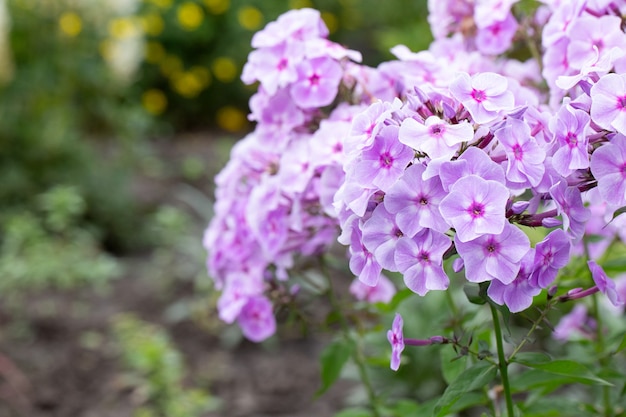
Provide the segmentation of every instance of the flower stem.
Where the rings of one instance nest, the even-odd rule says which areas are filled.
[[[502,338],[502,333],[498,313],[495,307],[490,303],[490,307],[494,326],[498,357],[498,365],[502,381],[503,389],[505,397],[507,412],[507,417],[514,417],[513,403],[511,393],[510,385],[508,377],[508,363],[505,357]]]
[[[592,296],[592,302],[593,314],[596,320],[597,339],[597,343],[596,347],[600,357],[599,362],[602,367],[606,367],[608,364],[605,356],[604,355],[605,347],[603,329],[603,323],[599,309],[597,296]],[[602,386],[603,393],[604,417],[614,417],[610,395],[610,386]]]

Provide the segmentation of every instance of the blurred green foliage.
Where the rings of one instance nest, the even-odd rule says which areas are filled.
[[[121,358],[129,372],[128,376],[130,385],[134,387],[142,404],[134,413],[134,417],[195,417],[214,409],[218,406],[217,400],[204,390],[197,388],[187,388],[183,383],[187,373],[181,354],[175,347],[164,330],[155,325],[143,321],[131,315],[122,315],[115,318],[113,325],[114,336],[119,348]]]

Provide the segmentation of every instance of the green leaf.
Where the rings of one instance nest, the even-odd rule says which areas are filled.
[[[568,382],[578,382],[591,385],[605,385],[612,386],[612,384],[605,380],[598,377],[594,374],[585,366],[577,362],[570,360],[556,360],[548,362],[526,361],[521,355],[515,357],[512,361],[532,368],[537,369],[554,374],[567,377]]]
[[[510,361],[515,362],[527,364],[527,363],[542,364],[552,361],[552,358],[548,354],[540,352],[520,352],[515,357],[510,359]]]
[[[481,305],[486,303],[486,299],[482,296],[481,290],[479,286],[475,284],[466,284],[463,286],[463,290],[466,296],[470,303],[474,304]]]
[[[447,384],[451,384],[466,368],[467,362],[467,356],[463,356],[459,358],[458,354],[452,349],[448,348],[449,349],[441,349],[440,354],[441,366],[444,379]]]
[[[568,376],[565,376],[551,373],[537,369],[529,369],[514,377],[511,383],[511,389],[513,393],[523,393],[528,391],[541,389],[541,394],[544,395],[561,387],[570,381]]]
[[[617,217],[622,214],[626,213],[626,206],[625,206],[615,210],[615,212],[613,214],[611,221],[612,221]]]
[[[434,415],[437,417],[442,417],[450,413],[456,403],[464,397],[469,392],[477,389],[483,387],[493,380],[496,374],[496,366],[487,362],[478,362],[464,371],[446,389],[434,408]]]
[[[316,393],[316,396],[319,396],[326,392],[339,377],[344,366],[350,358],[354,348],[353,344],[348,341],[341,339],[334,341],[324,349],[320,356],[321,366],[321,386]]]
[[[382,313],[386,313],[395,312],[400,304],[405,300],[414,294],[408,287],[397,292],[389,303],[385,303],[379,302],[374,304],[377,309]]]
[[[621,343],[619,345],[613,353],[614,354],[616,354],[620,352],[625,349],[626,349],[626,334],[625,334],[622,339]]]

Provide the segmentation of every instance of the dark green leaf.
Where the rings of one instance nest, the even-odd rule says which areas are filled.
[[[321,386],[316,393],[317,396],[323,394],[339,377],[344,366],[351,356],[353,349],[353,344],[344,340],[336,340],[325,348],[321,355]]]
[[[374,303],[375,306],[380,312],[385,313],[395,312],[400,304],[409,297],[414,294],[411,290],[406,288],[397,292],[389,303],[385,304],[386,303]]]
[[[622,214],[626,213],[626,206],[625,206],[615,210],[615,212],[613,214],[611,221],[612,221],[617,217]]]
[[[620,352],[625,349],[626,349],[626,334],[625,334],[622,339],[621,343],[619,345],[613,353],[614,354],[616,354]]]
[[[458,378],[449,385],[438,401],[434,409],[434,416],[441,417],[445,416],[453,410],[455,404],[465,396],[469,392],[477,389],[483,387],[493,380],[496,374],[496,366],[487,362],[478,362],[461,373]]]
[[[548,354],[540,352],[522,352],[517,354],[514,358],[511,358],[511,361],[520,363],[524,363],[527,366],[528,363],[539,364],[543,364],[552,361],[552,358]]]
[[[463,286],[463,290],[467,298],[470,302],[474,304],[481,305],[486,303],[486,299],[481,295],[481,291],[479,286],[475,284],[466,284]]]
[[[598,377],[594,374],[585,366],[577,362],[570,360],[556,360],[548,362],[525,361],[524,357],[516,356],[513,361],[532,368],[542,370],[550,373],[567,377],[569,382],[578,382],[586,384],[601,385],[613,385],[605,380]]]

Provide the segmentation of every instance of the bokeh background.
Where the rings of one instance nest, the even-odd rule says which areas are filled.
[[[333,40],[363,53],[365,63],[373,66],[391,58],[388,49],[401,42],[414,50],[425,49],[432,39],[426,22],[426,1],[411,0],[359,0],[0,0],[0,416],[178,416],[331,416],[344,405],[346,387],[340,386],[315,402],[311,399],[318,386],[316,356],[325,339],[302,339],[302,333],[260,346],[243,342],[237,330],[221,325],[214,312],[216,296],[205,270],[201,236],[212,212],[213,177],[226,162],[231,145],[253,127],[247,121],[247,101],[256,86],[244,86],[239,79],[253,33],[288,9],[310,7],[320,10]]]

